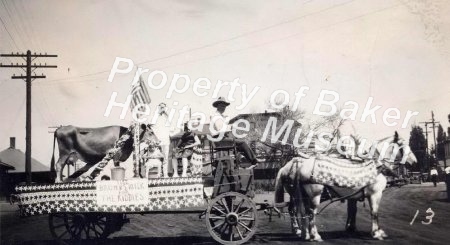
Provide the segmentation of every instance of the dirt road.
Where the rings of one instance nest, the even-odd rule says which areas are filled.
[[[324,244],[450,244],[450,203],[445,201],[446,196],[444,183],[440,183],[437,188],[427,183],[420,185],[410,185],[399,188],[390,188],[385,191],[380,210],[380,224],[389,236],[385,241],[374,241],[370,235],[371,226],[368,203],[364,207],[362,202],[358,204],[357,226],[359,231],[352,235],[343,232],[346,218],[346,203],[335,203],[329,206],[318,218],[319,231],[324,239]],[[104,244],[178,244],[215,244],[206,229],[204,219],[199,219],[197,214],[148,214],[143,216],[139,215],[128,215],[131,222],[127,224],[119,231],[113,234],[106,240]],[[52,240],[48,227],[47,216],[40,216],[24,218],[19,218],[14,208],[3,202],[1,206],[1,244],[27,244],[31,245],[44,244],[55,244]],[[290,234],[289,217],[273,217],[272,223],[264,213],[260,211],[258,231],[255,237],[249,244],[297,244],[302,241]],[[425,218],[432,213],[426,212],[430,208],[434,213],[432,220]],[[413,219],[418,209],[418,214],[412,225],[409,224]],[[95,242],[85,242],[81,244],[95,244]],[[422,224],[422,220],[430,225]]]

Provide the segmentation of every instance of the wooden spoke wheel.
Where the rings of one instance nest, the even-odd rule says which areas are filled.
[[[257,225],[257,210],[253,201],[248,197],[242,194],[234,192],[227,192],[218,196],[211,201],[206,212],[206,222],[207,228],[213,239],[222,244],[241,244],[246,242],[255,234]]]
[[[55,213],[49,215],[49,225],[52,236],[61,244],[68,244],[85,239],[96,239],[105,238],[109,235],[108,222],[108,218],[105,214],[97,213]]]

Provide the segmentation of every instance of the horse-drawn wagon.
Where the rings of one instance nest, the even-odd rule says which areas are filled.
[[[205,217],[207,230],[216,241],[223,244],[240,244],[249,240],[256,233],[257,219],[257,207],[253,201],[253,169],[244,169],[239,167],[235,145],[222,145],[218,143],[210,142],[209,152],[209,162],[212,166],[213,172],[207,175],[176,178],[136,178],[117,180],[81,181],[48,184],[33,184],[17,186],[12,199],[18,204],[21,216],[28,216],[48,214],[49,220],[49,228],[53,237],[60,243],[69,243],[86,239],[101,239],[120,229],[124,222],[126,214],[177,213],[199,213],[201,217]]]

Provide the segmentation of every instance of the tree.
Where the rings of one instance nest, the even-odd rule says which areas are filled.
[[[437,139],[437,145],[436,150],[437,150],[436,154],[437,160],[444,160],[445,158],[445,145],[446,135],[443,128],[441,124],[439,124],[438,129],[437,136],[436,141]]]
[[[267,102],[268,109],[270,109],[274,112],[269,113],[272,118],[276,118],[276,127],[274,122],[269,123],[269,118],[264,116],[266,113],[256,113],[246,118],[251,122],[251,129],[246,138],[246,139],[255,150],[259,156],[264,156],[266,163],[265,168],[278,168],[282,166],[300,151],[310,153],[315,152],[314,146],[319,132],[328,132],[333,136],[327,140],[331,142],[336,141],[340,136],[340,128],[343,124],[345,120],[340,117],[338,112],[330,116],[325,117],[307,118],[304,111],[298,108],[294,110],[287,105],[280,108],[279,106],[274,107],[270,102]],[[281,101],[276,100],[275,103],[281,106]],[[300,148],[294,147],[294,143],[302,146]],[[276,133],[272,134],[274,129]],[[266,131],[265,138],[263,136]],[[276,139],[271,136],[277,137]]]
[[[423,130],[420,126],[413,125],[410,134],[409,145],[412,151],[415,155],[418,161],[417,164],[412,166],[412,170],[415,171],[419,171],[423,172],[428,171],[429,167],[429,157],[426,151],[426,141],[425,136]]]
[[[289,160],[290,160],[295,153],[292,145],[298,128],[302,127],[302,124],[298,121],[303,118],[304,114],[303,110],[291,110],[288,105],[280,109],[273,108],[269,103],[268,109],[272,109],[273,112],[265,113],[253,113],[245,118],[251,123],[250,131],[245,139],[256,152],[259,157],[263,157],[265,160],[264,168],[278,168],[284,165]],[[277,139],[272,139],[271,131],[274,129],[276,133],[281,132],[281,136]],[[264,132],[269,130],[264,141],[262,141]],[[269,120],[273,119],[276,119],[274,124],[269,124]],[[282,128],[285,124],[288,125],[291,123],[291,127]],[[303,138],[303,132],[300,138]]]

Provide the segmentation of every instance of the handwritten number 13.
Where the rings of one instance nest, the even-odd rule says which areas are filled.
[[[435,214],[434,211],[433,212],[431,208],[428,208],[426,211],[426,213],[430,213],[430,215],[427,215],[425,218],[429,221],[427,222],[421,221],[422,224],[427,225],[431,224],[432,222],[432,220]],[[410,223],[411,226],[414,222],[416,218],[419,213],[419,210],[417,210],[411,222]]]

